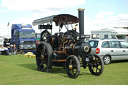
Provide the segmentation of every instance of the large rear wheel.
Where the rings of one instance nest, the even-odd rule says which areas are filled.
[[[52,48],[50,44],[43,42],[41,42],[38,46],[36,52],[36,57],[37,69],[44,72],[49,72],[51,70],[52,66]]]
[[[75,80],[76,76],[77,78],[80,73],[80,63],[78,59],[75,55],[70,55],[67,59],[65,64],[65,68],[69,77],[72,78],[74,78]]]
[[[88,66],[91,73],[92,74],[98,76],[102,74],[104,69],[104,64],[102,59],[97,55],[93,55],[90,59]]]

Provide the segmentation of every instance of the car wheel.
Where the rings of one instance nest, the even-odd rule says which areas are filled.
[[[104,64],[109,64],[111,61],[111,59],[109,55],[107,55],[103,57]]]

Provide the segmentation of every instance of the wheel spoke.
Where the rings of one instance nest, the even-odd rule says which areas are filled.
[[[42,61],[39,66],[40,68],[42,64],[43,66],[44,61]]]
[[[42,51],[39,49],[38,50],[41,54]]]
[[[100,71],[101,69],[97,67],[95,68]]]
[[[44,36],[45,37],[49,34],[47,33],[45,33]]]
[[[46,56],[48,54],[47,51],[44,55]]]
[[[41,57],[36,57],[39,59],[41,59]]]
[[[97,66],[96,68],[96,74],[97,72]]]
[[[77,70],[76,69],[72,69],[73,76],[74,75],[75,75]]]
[[[69,64],[72,65],[72,61],[74,60],[71,59]]]

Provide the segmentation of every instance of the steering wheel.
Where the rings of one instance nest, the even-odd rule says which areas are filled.
[[[47,30],[44,30],[41,34],[40,42],[41,41],[45,41],[46,39],[50,34]]]

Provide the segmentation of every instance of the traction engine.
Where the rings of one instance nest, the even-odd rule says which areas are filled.
[[[52,66],[59,66],[63,67],[66,71],[68,76],[71,78],[77,78],[80,73],[80,67],[86,68],[88,65],[89,71],[90,69],[91,74],[98,76],[102,74],[103,73],[104,65],[102,59],[98,56],[94,54],[92,54],[90,44],[84,41],[84,40],[86,36],[84,34],[84,9],[78,9],[79,13],[79,19],[76,17],[72,15],[66,14],[55,15],[40,19],[34,20],[33,25],[38,25],[38,28],[41,29],[45,29],[41,34],[41,41],[39,45],[37,47],[36,54],[36,58],[37,68],[39,71],[46,72],[50,72],[52,68]],[[52,25],[49,25],[52,23],[53,20],[58,27],[59,25],[59,32],[54,34],[55,35],[51,35],[52,31]],[[78,23],[79,21],[79,33],[74,29],[73,28],[70,30],[68,29],[68,25],[71,24]],[[66,32],[60,32],[64,25],[67,30]],[[44,25],[44,23],[50,23],[50,24]],[[48,32],[49,28],[51,31],[51,33]]]

